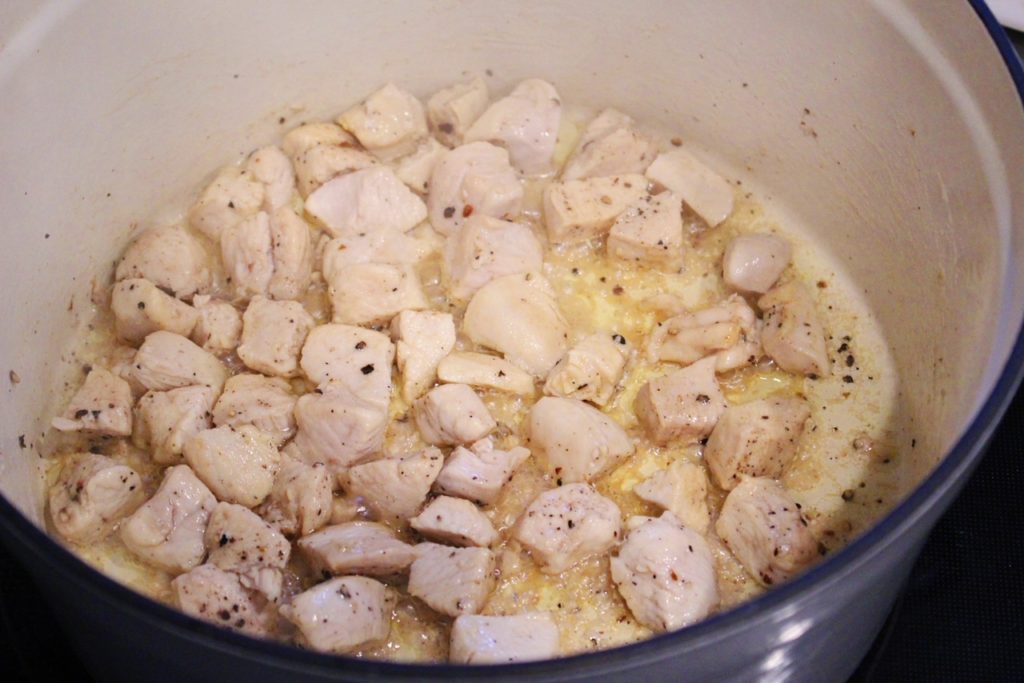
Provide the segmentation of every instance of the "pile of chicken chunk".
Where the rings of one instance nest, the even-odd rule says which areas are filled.
[[[387,639],[397,596],[403,591],[451,621],[450,660],[462,663],[510,662],[558,656],[560,629],[548,612],[487,613],[503,548],[522,549],[544,574],[559,574],[590,557],[608,557],[607,572],[635,620],[655,632],[679,629],[716,611],[720,599],[709,535],[716,535],[755,580],[767,587],[785,581],[817,558],[817,543],[779,477],[795,454],[810,409],[802,397],[772,397],[729,406],[719,376],[768,360],[787,372],[814,377],[830,373],[823,328],[810,293],[788,270],[792,247],[776,234],[743,234],[729,243],[720,267],[730,296],[703,310],[676,309],[643,339],[627,339],[612,329],[583,335],[570,327],[544,269],[548,251],[592,241],[613,260],[678,274],[693,236],[684,227],[684,212],[712,230],[733,211],[733,188],[682,146],[662,148],[629,117],[609,108],[591,120],[564,165],[554,161],[563,108],[552,84],[531,78],[495,100],[481,78],[438,91],[425,103],[390,83],[331,122],[305,124],[214,177],[188,212],[187,224],[153,228],[136,237],[117,264],[109,303],[122,349],[109,367],[94,366],[53,426],[59,431],[129,440],[163,470],[154,482],[112,456],[82,452],[68,460],[49,494],[53,527],[69,542],[89,545],[115,534],[139,561],[170,574],[176,605],[189,614],[256,636],[284,636],[312,649],[345,654]],[[702,444],[703,464],[676,461],[635,486],[635,494],[664,512],[627,518],[592,483],[632,457],[641,438],[656,446]],[[488,513],[518,468],[532,458],[549,474],[550,486],[528,504],[512,527],[498,530]],[[638,357],[672,369],[644,383],[632,404],[641,430],[626,431],[606,411]],[[529,407],[518,445],[506,446],[483,392],[515,394]],[[421,448],[394,453],[384,438],[397,419],[415,426]],[[418,266],[433,256],[441,260],[444,304],[429,295]],[[537,176],[549,176],[540,216],[524,213],[524,186]],[[305,591],[287,590],[284,573],[296,562],[309,570]],[[320,286],[329,300],[328,321],[309,309],[306,293]],[[708,510],[709,487],[729,492],[720,511]]]

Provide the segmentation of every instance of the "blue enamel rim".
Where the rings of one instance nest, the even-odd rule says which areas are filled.
[[[66,579],[180,636],[235,656],[267,663],[267,668],[326,677],[387,678],[408,680],[525,677],[572,677],[621,672],[630,668],[681,654],[704,640],[713,641],[742,626],[744,622],[775,609],[802,593],[824,586],[851,566],[867,561],[927,511],[931,505],[973,469],[1014,395],[1024,373],[1024,331],[1019,330],[1013,350],[988,399],[947,456],[921,484],[874,527],[828,559],[793,580],[742,605],[687,628],[617,648],[543,662],[476,667],[376,662],[321,654],[270,641],[260,641],[196,620],[131,590],[95,571],[25,518],[0,494],[0,520],[9,535]],[[969,0],[1000,52],[1024,105],[1024,71],[1011,42],[983,0]]]

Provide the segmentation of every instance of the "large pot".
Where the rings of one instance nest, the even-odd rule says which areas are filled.
[[[1016,85],[1024,83],[1007,41],[981,3],[882,0],[815,2],[582,2],[556,1],[290,2],[55,2],[0,5],[0,204],[3,208],[0,355],[21,381],[4,385],[0,400],[0,526],[2,538],[33,572],[88,666],[101,680],[328,680],[488,678],[581,679],[599,675],[632,680],[842,680],[864,654],[930,529],[968,477],[1020,377],[1024,348],[1018,337],[1024,304],[1024,117]],[[274,138],[280,115],[291,121],[328,115],[389,79],[426,94],[469,71],[487,68],[497,89],[534,74],[554,81],[567,101],[620,104],[639,118],[664,123],[719,154],[721,166],[757,188],[771,210],[808,229],[856,280],[886,330],[900,371],[901,395],[891,425],[917,487],[873,529],[799,578],[747,604],[692,627],[628,647],[555,661],[493,668],[419,667],[350,660],[257,641],[201,623],[135,594],[91,570],[43,533],[35,444],[52,410],[61,356],[87,303],[90,281],[122,248],[136,219],[156,220],[162,207],[183,207],[202,173]]]

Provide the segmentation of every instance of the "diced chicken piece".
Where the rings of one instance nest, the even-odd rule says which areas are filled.
[[[495,584],[495,558],[493,552],[485,548],[456,548],[424,542],[416,547],[416,558],[410,568],[408,590],[411,595],[419,598],[436,611],[455,617],[464,614],[475,614],[479,612]]]
[[[211,411],[217,398],[217,390],[212,387],[195,385],[163,391],[150,391],[137,402],[136,427],[133,437],[134,445],[148,450],[153,461],[159,464],[177,464],[183,462],[183,446],[197,434],[211,427]]]
[[[330,122],[315,122],[301,125],[291,130],[284,136],[281,147],[283,152],[294,160],[297,155],[304,151],[319,145],[336,146],[356,146],[356,139],[337,124]]]
[[[186,571],[200,564],[205,555],[204,535],[210,515],[217,503],[216,498],[186,464],[167,468],[159,488],[152,498],[135,511],[121,526],[120,535],[126,547],[142,560],[163,570],[176,574]]]
[[[408,232],[386,231],[373,232],[331,239],[324,244],[321,254],[321,271],[325,281],[331,281],[342,271],[353,265],[371,263],[401,265],[413,265],[421,262],[431,255],[440,251],[443,244],[442,237],[425,222]]]
[[[497,425],[486,406],[472,388],[463,384],[444,384],[433,389],[414,403],[414,412],[416,424],[423,439],[433,445],[455,445],[472,443],[488,435]]]
[[[685,526],[701,534],[705,534],[710,523],[710,516],[707,501],[708,478],[702,466],[682,461],[674,461],[665,469],[661,470],[634,487],[633,491],[641,499],[654,504],[670,512]]]
[[[158,330],[165,330],[185,336],[190,335],[198,320],[198,314],[191,306],[169,295],[147,280],[139,278],[121,280],[113,287],[110,306],[115,318],[115,331],[120,338],[132,344],[138,344],[149,334]]]
[[[528,612],[506,616],[460,615],[454,622],[451,633],[449,661],[458,664],[494,664],[542,660],[556,657],[559,652],[559,631],[554,619],[546,612]]]
[[[526,448],[515,447],[508,451],[495,449],[492,440],[488,438],[472,444],[468,449],[460,446],[454,449],[441,471],[434,485],[435,490],[447,495],[461,497],[485,505],[493,503],[497,498],[502,488],[511,478],[517,468],[529,457],[530,453]]]
[[[281,614],[298,628],[301,642],[316,650],[337,653],[351,652],[365,645],[386,639],[390,631],[391,615],[395,599],[383,583],[364,577],[350,576],[336,578],[318,585],[296,596],[290,605],[281,608]]]
[[[676,149],[658,155],[646,171],[647,178],[661,186],[679,195],[686,204],[711,227],[718,225],[733,212],[733,188],[727,181],[698,160],[685,149]]]
[[[251,425],[244,425],[238,428],[227,426],[202,431],[185,444],[183,453],[186,461],[200,478],[220,500],[252,508],[262,502],[271,491],[280,466],[280,455],[270,438]]]
[[[775,235],[767,234],[748,234],[735,237],[726,248],[722,263],[724,280],[727,286],[740,292],[763,294],[773,286],[790,262],[792,255],[792,249],[788,241]]]
[[[535,392],[534,379],[531,375],[510,362],[498,357],[481,353],[460,351],[451,353],[441,360],[437,369],[437,378],[446,383],[459,383],[529,396],[533,396]]]
[[[226,301],[214,300],[206,295],[197,295],[193,300],[193,305],[197,313],[197,322],[191,334],[191,340],[209,352],[220,355],[225,355],[234,351],[240,340],[242,329],[242,316],[235,307]]]
[[[201,243],[184,229],[174,226],[152,228],[140,234],[127,248],[116,268],[116,280],[139,278],[146,279],[158,287],[168,290],[178,298],[189,299],[196,293],[207,290],[211,286],[212,278],[209,258]]]
[[[531,409],[529,417],[530,441],[544,454],[548,470],[561,480],[568,483],[591,481],[619,463],[635,451],[633,442],[622,428],[611,418],[583,401],[557,397],[543,397]]]
[[[418,398],[434,384],[439,363],[451,352],[457,338],[453,317],[450,313],[406,310],[398,314],[391,322],[391,335],[394,340],[398,367],[402,375],[401,388],[403,399],[410,403]]]
[[[307,464],[324,463],[333,474],[365,459],[372,454],[380,452],[388,419],[388,406],[380,401],[366,398],[355,393],[342,382],[327,382],[316,391],[301,396],[296,403],[295,412],[297,427],[295,442]]]
[[[423,201],[404,184],[391,169],[384,167],[372,167],[338,176],[326,182],[310,194],[306,201],[305,210],[321,222],[332,237],[351,237],[365,232],[382,231],[392,231],[405,232],[427,218],[427,211]]]
[[[295,429],[294,409],[297,399],[287,381],[280,378],[270,378],[255,374],[239,374],[228,379],[223,392],[212,409],[213,424],[217,426],[233,426],[252,425],[265,434],[279,447],[294,435]]]
[[[500,145],[508,149],[512,164],[522,173],[528,175],[540,175],[550,172],[561,118],[561,103],[558,93],[551,84],[540,79],[528,79],[519,83],[509,95],[492,103],[467,130],[464,137],[466,142],[485,141]]]
[[[420,143],[416,150],[396,162],[394,170],[397,177],[416,193],[423,195],[427,194],[430,180],[434,167],[448,149],[432,137],[428,137]]]
[[[188,213],[189,224],[215,241],[219,240],[223,230],[255,215],[259,212],[264,202],[264,186],[254,175],[236,167],[227,167],[222,169],[210,184],[206,187]]]
[[[521,210],[524,192],[523,186],[511,165],[507,151],[486,142],[476,142],[457,147],[441,156],[434,168],[429,183],[428,207],[430,222],[437,231],[445,235],[455,232],[468,217],[476,215],[504,219],[514,218]]]
[[[334,322],[356,325],[372,325],[388,323],[395,315],[404,310],[418,310],[428,308],[429,304],[422,289],[418,275],[412,266],[380,263],[361,263],[334,272],[328,282]]]
[[[818,556],[818,545],[801,514],[799,506],[778,482],[765,478],[744,478],[742,482],[732,490],[726,499],[716,523],[718,535],[751,576],[765,586],[777,585],[789,579],[815,561]]]
[[[273,212],[270,218],[271,251],[274,265],[273,274],[267,286],[267,292],[270,297],[278,300],[297,299],[307,290],[311,279],[314,253],[309,225],[289,207],[285,206]]]
[[[563,355],[569,346],[569,327],[557,304],[552,287],[540,273],[527,273],[500,277],[493,280],[479,290],[470,301],[463,319],[463,332],[475,343],[500,352],[509,360],[536,377],[544,378]]]
[[[610,562],[612,579],[637,621],[656,632],[676,630],[705,618],[719,603],[715,565],[711,550],[702,536],[694,530],[681,526],[671,513],[665,513],[659,518],[634,517],[630,521],[631,530],[616,556]]]
[[[724,372],[755,363],[762,356],[761,341],[761,326],[750,306],[739,295],[733,295],[716,305],[693,313],[686,312],[659,323],[652,333],[648,345],[648,355],[651,360],[669,361],[687,365],[715,353],[717,372]]]
[[[341,574],[364,574],[378,576],[386,576],[405,572],[412,563],[416,556],[414,547],[399,540],[390,528],[380,523],[363,521],[355,521],[331,526],[297,540],[297,547],[309,563],[313,571],[326,576]]]
[[[264,186],[263,209],[268,212],[272,212],[289,204],[295,191],[295,176],[291,162],[282,150],[275,146],[268,146],[256,150],[249,158],[246,165],[246,171]]]
[[[759,299],[758,305],[765,314],[761,341],[765,352],[782,369],[790,372],[819,377],[827,376],[830,370],[824,330],[809,290],[800,282],[795,281],[775,287]]]
[[[275,624],[274,610],[266,598],[243,585],[244,579],[236,573],[223,570],[211,564],[205,564],[175,578],[171,583],[178,607],[187,614],[225,627],[255,636],[266,636],[271,633]]]
[[[49,490],[49,506],[51,519],[58,533],[69,541],[84,544],[94,543],[109,535],[122,517],[134,511],[146,499],[141,478],[137,472],[128,466],[119,464],[106,456],[89,454],[83,454],[74,461],[64,465],[57,481]]]
[[[332,499],[332,478],[323,462],[310,465],[282,454],[281,466],[270,493],[258,511],[263,518],[287,536],[304,536],[312,533],[326,524],[331,515]]]
[[[290,131],[284,138],[282,147],[294,165],[297,188],[304,199],[324,183],[337,176],[378,165],[378,161],[371,155],[357,148],[356,139],[334,123],[321,122],[303,125]]]
[[[243,300],[255,295],[265,295],[274,271],[272,244],[269,214],[262,212],[224,228],[220,233],[221,254],[227,279],[236,297]]]
[[[549,240],[554,243],[577,243],[605,236],[609,231],[617,217],[647,194],[647,179],[640,175],[631,174],[552,183],[544,191],[544,217]]]
[[[389,83],[370,95],[365,101],[342,114],[337,120],[338,124],[354,135],[365,148],[382,160],[387,161],[407,154],[414,150],[419,140],[429,135],[423,106],[414,95]]]
[[[297,301],[274,301],[258,295],[252,299],[243,316],[243,329],[241,342],[237,349],[238,356],[246,366],[258,372],[283,377],[296,377],[299,369],[298,357],[307,335],[314,325],[313,317]]]
[[[609,401],[622,376],[627,358],[627,349],[622,336],[606,333],[598,333],[587,337],[570,349],[554,367],[548,377],[544,387],[546,394],[589,401],[602,407]]]
[[[712,433],[704,450],[704,458],[716,484],[724,490],[731,490],[740,482],[742,474],[757,477],[778,478],[794,455],[806,421],[811,413],[806,400],[794,397],[762,399],[727,408]]]
[[[461,144],[465,133],[486,109],[489,102],[489,93],[485,81],[478,76],[468,82],[455,84],[437,92],[427,101],[427,117],[430,128],[436,137],[444,144],[450,147],[455,147]]]
[[[636,131],[632,118],[614,109],[605,109],[588,124],[561,175],[562,180],[573,180],[592,177],[601,177],[624,174],[642,174],[657,156],[657,146],[651,138]]]
[[[347,489],[351,494],[362,497],[369,508],[382,518],[405,519],[417,513],[423,504],[444,463],[444,455],[436,448],[428,448],[420,452],[400,457],[384,458],[371,462],[354,466],[348,472],[349,484]]]
[[[667,272],[679,272],[684,264],[684,240],[681,197],[671,192],[665,192],[655,195],[646,195],[631,205],[615,220],[608,235],[607,248],[609,256],[625,261],[642,263],[650,267]]]
[[[133,400],[131,388],[127,382],[102,367],[92,367],[83,384],[74,395],[62,415],[52,420],[52,426],[61,431],[82,431],[113,436],[129,436],[132,432],[132,412]]]
[[[468,500],[446,496],[441,496],[435,499],[416,516],[409,520],[411,527],[426,537],[439,542],[459,546],[473,546],[488,547],[497,540],[498,535],[490,520],[478,507]]]
[[[687,367],[649,381],[639,391],[634,403],[636,414],[648,435],[656,444],[663,445],[673,442],[684,444],[695,442],[710,434],[726,408],[726,401],[715,376],[715,358],[709,357],[694,363]]]
[[[158,331],[148,335],[135,356],[132,376],[148,390],[161,391],[185,386],[198,385],[214,387],[219,391],[227,377],[228,371],[219,359],[184,337],[167,331]]]
[[[226,571],[231,571],[251,577],[257,576],[261,568],[284,570],[291,553],[291,544],[280,532],[246,507],[223,502],[217,504],[210,516],[204,538],[208,553],[207,563]],[[270,598],[278,597],[271,592]]]
[[[321,385],[327,382],[336,382],[346,387],[354,394],[363,399],[386,406],[390,399],[392,386],[391,369],[395,354],[395,346],[385,334],[360,327],[338,324],[326,324],[314,328],[308,336],[302,350],[301,367],[306,376],[315,384]]]
[[[455,299],[468,299],[483,286],[497,277],[528,272],[539,272],[543,264],[543,248],[531,229],[525,224],[501,220],[482,215],[474,215],[466,220],[460,228],[449,236],[445,250],[445,264],[448,282],[448,294]]]
[[[589,557],[606,553],[620,538],[622,524],[621,513],[615,503],[597,493],[590,485],[577,483],[564,485],[540,494],[524,511],[514,527],[513,537],[529,550],[542,572],[549,574],[559,574]]]

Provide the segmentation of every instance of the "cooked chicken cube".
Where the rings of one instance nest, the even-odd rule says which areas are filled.
[[[569,347],[569,327],[558,306],[552,287],[539,272],[504,276],[492,280],[475,294],[467,307],[463,322],[463,331],[473,342],[500,352],[510,361],[539,378],[546,376]]]
[[[541,270],[543,263],[543,248],[531,229],[525,224],[496,219],[482,214],[469,217],[461,227],[449,236],[444,253],[449,295],[457,299],[467,300],[484,285],[498,277]]]
[[[667,272],[679,272],[684,264],[684,241],[681,197],[671,192],[665,192],[655,195],[645,195],[631,205],[615,220],[608,235],[607,248],[609,256],[625,261],[642,263],[650,267]]]
[[[392,385],[391,368],[395,355],[395,346],[385,334],[357,326],[337,324],[326,324],[314,328],[308,336],[302,350],[301,366],[305,374],[313,383],[320,385],[326,382],[338,382],[363,399],[384,405],[390,400]]]
[[[455,619],[451,632],[449,661],[458,664],[493,664],[540,660],[556,657],[559,651],[559,631],[554,619],[546,612],[528,612],[506,616],[462,615]]]
[[[64,465],[57,481],[49,490],[49,506],[51,519],[58,533],[69,541],[84,544],[94,543],[109,535],[122,517],[134,511],[145,499],[141,476],[134,470],[103,455],[83,454]]]
[[[420,514],[409,520],[411,527],[426,537],[439,542],[459,546],[473,546],[488,547],[497,540],[498,535],[490,520],[478,507],[468,500],[446,496],[439,496],[423,509]]]
[[[422,506],[444,463],[444,455],[436,448],[428,448],[420,452],[398,457],[384,458],[371,462],[354,466],[348,472],[349,483],[347,490],[354,495],[362,497],[367,507],[383,518],[404,519],[416,514]]]
[[[405,232],[427,218],[427,211],[423,201],[406,186],[388,167],[372,167],[338,176],[326,182],[310,194],[306,201],[305,210],[321,222],[332,237],[351,237],[365,232],[382,231],[392,231]]]
[[[385,585],[373,579],[355,576],[336,578],[318,585],[296,596],[290,605],[281,608],[281,614],[298,628],[301,642],[316,650],[337,653],[350,652],[368,644],[386,639],[390,631],[391,615],[395,600]]]
[[[762,294],[768,291],[776,282],[791,260],[792,250],[788,241],[775,235],[767,234],[748,234],[735,237],[726,248],[722,259],[723,278],[727,286],[740,292]]]
[[[356,325],[369,325],[386,324],[397,314],[404,310],[415,310],[428,308],[429,304],[423,291],[417,274],[413,266],[378,263],[365,263],[352,265],[334,272],[328,282],[334,322]]]
[[[646,176],[655,183],[679,195],[682,199],[704,222],[713,227],[725,220],[733,211],[733,188],[727,181],[698,160],[685,149],[675,149],[658,155],[646,171]]]
[[[191,226],[216,241],[220,239],[222,231],[259,212],[264,202],[264,185],[252,174],[233,166],[222,169],[189,210],[188,219]]]
[[[642,175],[629,174],[625,175],[583,179],[549,184],[544,192],[544,217],[549,240],[554,243],[577,243],[604,236],[608,233],[617,217],[647,194],[647,180]]]
[[[327,241],[321,250],[321,271],[324,279],[329,282],[341,272],[354,265],[369,263],[400,265],[414,265],[423,261],[433,254],[440,251],[443,243],[441,236],[426,223],[422,224],[405,233],[392,230],[363,233],[353,236],[338,237]]]
[[[436,382],[438,364],[451,352],[457,338],[453,317],[450,313],[406,310],[398,314],[391,322],[391,335],[394,340],[398,367],[402,375],[401,388],[403,399],[410,403],[418,398]]]
[[[809,290],[800,282],[794,281],[783,285],[778,285],[759,299],[758,305],[764,313],[764,323],[761,341],[765,352],[782,369],[790,372],[819,377],[827,376],[831,368],[826,347],[825,333]]]
[[[267,292],[270,297],[278,300],[297,299],[307,290],[311,279],[314,253],[309,225],[289,207],[285,206],[276,210],[270,217],[271,252],[274,264],[273,274],[268,283]]]
[[[523,186],[510,163],[507,151],[486,142],[477,142],[460,146],[442,155],[434,167],[429,183],[428,208],[430,223],[441,234],[448,235],[458,230],[470,216],[486,216],[501,219],[511,219],[521,211],[524,192]]]
[[[382,160],[387,161],[407,154],[414,150],[418,142],[428,134],[427,124],[423,106],[416,97],[392,84],[388,83],[361,103],[345,112],[337,119],[337,123],[354,135],[365,148]]]
[[[284,570],[291,553],[291,544],[280,532],[246,507],[224,502],[217,504],[210,516],[204,538],[208,553],[207,562],[221,569],[249,576],[257,575],[260,568]],[[268,597],[276,598],[272,591]]]
[[[361,574],[384,576],[405,572],[416,556],[414,547],[399,540],[391,529],[378,522],[356,521],[330,526],[300,539],[296,546],[309,563],[312,569],[326,577],[335,574]]]
[[[217,426],[233,426],[252,425],[264,433],[279,447],[294,435],[295,429],[294,409],[297,399],[287,381],[280,378],[270,378],[255,374],[239,374],[228,379],[223,392],[212,409],[213,424]]]
[[[711,550],[702,536],[694,530],[681,526],[671,513],[666,512],[659,518],[633,517],[630,521],[631,530],[610,565],[612,578],[630,610],[639,622],[656,632],[673,631],[705,618],[719,603],[715,565]]]
[[[750,306],[739,295],[733,295],[716,305],[693,313],[686,312],[659,323],[653,331],[648,344],[648,355],[651,360],[669,361],[687,365],[715,353],[717,372],[724,372],[754,363],[762,356],[760,324]]]
[[[570,349],[554,367],[548,377],[544,387],[545,394],[590,401],[600,406],[605,405],[610,399],[621,379],[627,358],[626,344],[618,342],[624,337],[602,332],[587,337]]]
[[[587,125],[572,155],[568,160],[561,175],[562,180],[573,180],[592,177],[601,177],[625,174],[642,174],[657,155],[657,147],[652,139],[636,130],[632,118],[614,109],[605,109]]]
[[[704,458],[716,484],[724,490],[731,490],[740,482],[742,474],[757,477],[778,478],[786,465],[793,458],[806,421],[810,415],[810,409],[805,399],[793,397],[762,399],[727,408],[712,433],[704,450]]]
[[[707,501],[708,478],[702,466],[682,461],[674,461],[666,469],[660,470],[633,488],[633,492],[641,499],[654,504],[670,512],[685,526],[703,535],[707,531],[710,521],[710,516]]]
[[[799,506],[778,482],[765,478],[744,478],[742,482],[732,490],[726,499],[716,523],[718,535],[751,576],[764,585],[769,586],[784,582],[814,562],[818,556],[818,545],[801,514]]]
[[[133,400],[131,388],[127,382],[102,367],[92,367],[82,385],[73,396],[62,416],[53,418],[51,426],[61,431],[82,431],[111,436],[129,436],[132,432],[132,410]]]
[[[191,340],[209,352],[220,355],[225,355],[234,351],[240,340],[242,329],[242,316],[235,307],[226,301],[214,300],[206,295],[197,295],[193,300],[193,305],[197,313],[197,322],[191,334]]]
[[[531,375],[510,362],[498,357],[482,353],[458,351],[451,353],[441,360],[437,368],[437,379],[447,383],[459,383],[528,396],[533,396],[535,392],[534,379]]]
[[[251,300],[243,316],[243,328],[241,342],[237,349],[238,358],[250,369],[269,375],[284,377],[294,377],[298,375],[298,357],[307,335],[314,325],[313,317],[297,301],[274,301],[258,295]]]
[[[202,431],[185,444],[183,453],[186,461],[200,478],[220,500],[250,507],[257,505],[266,498],[273,486],[274,480],[280,467],[280,454],[270,438],[251,425],[244,425],[238,428],[227,426]]]
[[[209,258],[201,243],[184,229],[172,225],[150,229],[140,234],[127,248],[116,268],[116,280],[139,278],[146,279],[158,287],[168,290],[177,298],[190,299],[195,293],[207,290],[211,286],[212,278]]]
[[[456,445],[474,442],[488,435],[497,425],[486,406],[472,388],[463,384],[446,384],[433,389],[414,403],[414,412],[416,424],[423,439],[433,445]]]
[[[388,419],[388,405],[377,400],[368,399],[355,393],[342,382],[327,382],[316,391],[301,396],[296,403],[295,412],[297,427],[295,442],[307,463],[323,462],[335,474],[381,450]]]
[[[550,172],[561,118],[561,103],[558,93],[550,83],[540,79],[528,79],[519,83],[509,95],[492,103],[467,130],[464,137],[466,142],[485,141],[500,145],[508,149],[512,164],[522,173],[528,175],[540,175]]]
[[[115,329],[118,336],[129,343],[138,344],[149,334],[158,330],[165,330],[186,336],[191,334],[198,320],[198,314],[191,306],[169,295],[147,280],[139,278],[121,280],[113,288],[111,298],[111,310],[115,317]]]
[[[256,150],[249,158],[246,164],[246,171],[264,186],[263,209],[268,212],[272,212],[289,204],[295,191],[295,176],[291,162],[288,157],[281,149],[275,146],[268,146]]]
[[[460,145],[466,132],[485,110],[489,102],[489,91],[482,77],[474,77],[470,82],[458,83],[443,89],[431,96],[427,103],[427,116],[430,129],[443,144],[453,148]]]
[[[377,165],[378,161],[371,155],[357,148],[355,138],[334,123],[318,122],[299,126],[285,135],[282,146],[283,151],[289,156],[295,168],[296,186],[304,199],[322,184],[337,176]]]
[[[633,442],[622,428],[611,418],[583,401],[557,397],[543,397],[530,409],[529,426],[531,443],[544,454],[548,470],[560,480],[568,483],[590,481],[612,468],[634,452]]]
[[[416,193],[424,195],[428,192],[430,179],[434,168],[438,162],[447,151],[446,147],[432,137],[428,137],[410,154],[398,160],[394,165],[394,170],[397,177]]]
[[[543,573],[559,574],[589,557],[603,554],[619,541],[622,523],[620,509],[610,500],[600,495],[588,484],[577,483],[564,485],[540,494],[524,511],[514,527],[513,535],[531,554]]]
[[[332,477],[324,463],[307,464],[282,453],[281,466],[270,493],[258,510],[259,514],[269,523],[277,528],[286,536],[304,536],[312,533],[326,524],[330,517],[332,504]]]
[[[204,535],[209,517],[217,503],[216,498],[187,465],[179,465],[167,469],[156,493],[121,524],[120,535],[126,547],[143,561],[174,574],[186,571],[200,564],[206,554]]]
[[[195,385],[163,391],[152,391],[145,394],[138,402],[133,440],[136,446],[147,449],[153,461],[159,464],[177,464],[183,462],[183,446],[197,434],[211,427],[211,411],[217,398],[217,390],[212,387]]]
[[[224,570],[207,563],[178,576],[171,582],[176,604],[186,614],[254,636],[268,636],[275,625],[274,609],[267,599],[244,585],[244,579],[236,573]]]
[[[321,122],[305,123],[289,131],[283,138],[281,147],[282,151],[294,161],[296,156],[302,152],[319,145],[332,146],[356,146],[356,140],[352,135],[335,123],[323,121]]]
[[[227,377],[227,370],[220,360],[184,337],[167,331],[157,331],[147,337],[136,354],[132,373],[134,378],[149,390],[158,391],[193,385],[201,385],[213,387],[219,391]]]
[[[526,448],[518,447],[505,451],[494,448],[493,441],[489,438],[473,443],[469,448],[461,447],[455,448],[444,465],[434,485],[435,490],[447,495],[461,497],[485,505],[493,503],[497,498],[502,488],[511,478],[517,468],[529,457],[530,453]]]
[[[272,242],[269,215],[263,211],[226,227],[220,233],[220,241],[221,255],[227,279],[237,299],[245,300],[252,296],[266,294],[273,272]]]
[[[649,381],[639,391],[634,403],[636,415],[652,440],[661,446],[673,441],[688,443],[695,442],[710,434],[726,407],[726,401],[715,376],[715,357],[708,357],[687,367]]]
[[[495,558],[493,552],[485,548],[456,548],[424,542],[416,547],[416,558],[410,567],[408,590],[411,595],[419,598],[436,611],[455,617],[464,614],[475,614],[479,612],[495,584]]]

